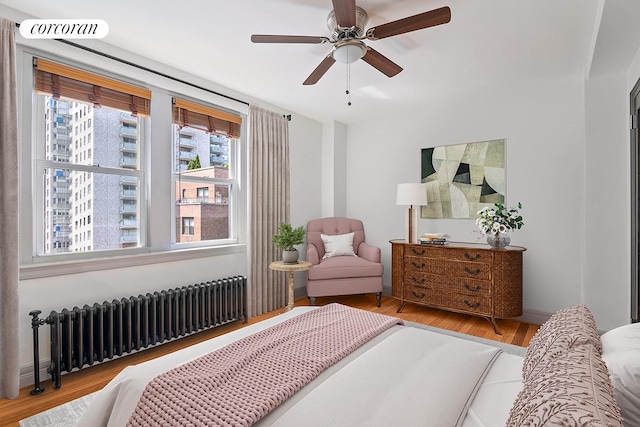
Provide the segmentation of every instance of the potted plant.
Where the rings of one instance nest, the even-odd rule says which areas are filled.
[[[287,264],[295,264],[298,262],[299,254],[297,250],[293,246],[304,243],[305,231],[304,227],[301,226],[294,229],[289,223],[281,222],[278,227],[280,233],[275,235],[272,238],[272,242],[283,251],[283,261]]]

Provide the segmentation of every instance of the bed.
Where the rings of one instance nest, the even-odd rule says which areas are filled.
[[[561,310],[542,326],[527,349],[440,330],[336,304],[320,307],[298,307],[291,311],[151,361],[126,368],[95,396],[80,420],[79,426],[170,425],[345,426],[454,426],[469,427],[565,425],[622,426],[620,407],[602,355],[602,346],[592,317],[585,306],[580,305]],[[279,347],[283,342],[296,353],[291,355]],[[626,391],[634,405],[634,390]],[[354,330],[365,324],[368,331]],[[613,336],[611,342],[621,341]]]

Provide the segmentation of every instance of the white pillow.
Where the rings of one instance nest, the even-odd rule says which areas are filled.
[[[601,336],[602,350],[602,354],[624,351],[631,351],[633,350],[640,351],[640,323],[633,323],[618,327],[607,332]]]
[[[354,232],[338,235],[330,235],[320,234],[325,248],[325,254],[322,259],[324,259],[335,256],[341,256],[345,255],[350,256],[356,256],[353,249],[353,244]]]
[[[602,346],[602,358],[605,362],[609,370],[618,405],[620,407],[623,419],[623,425],[627,427],[640,426],[640,323],[625,325],[607,332],[601,336]]]

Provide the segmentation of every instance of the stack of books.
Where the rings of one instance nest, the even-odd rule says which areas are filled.
[[[420,236],[419,241],[420,244],[443,245],[447,244],[447,239],[449,235],[441,233],[425,233]]]

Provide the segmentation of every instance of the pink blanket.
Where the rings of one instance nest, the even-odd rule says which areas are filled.
[[[303,314],[223,347],[191,362],[180,366],[158,376],[147,385],[134,412],[129,419],[128,426],[249,426],[264,416],[326,369],[380,333],[397,324],[404,324],[400,319],[335,304],[331,304]]]

